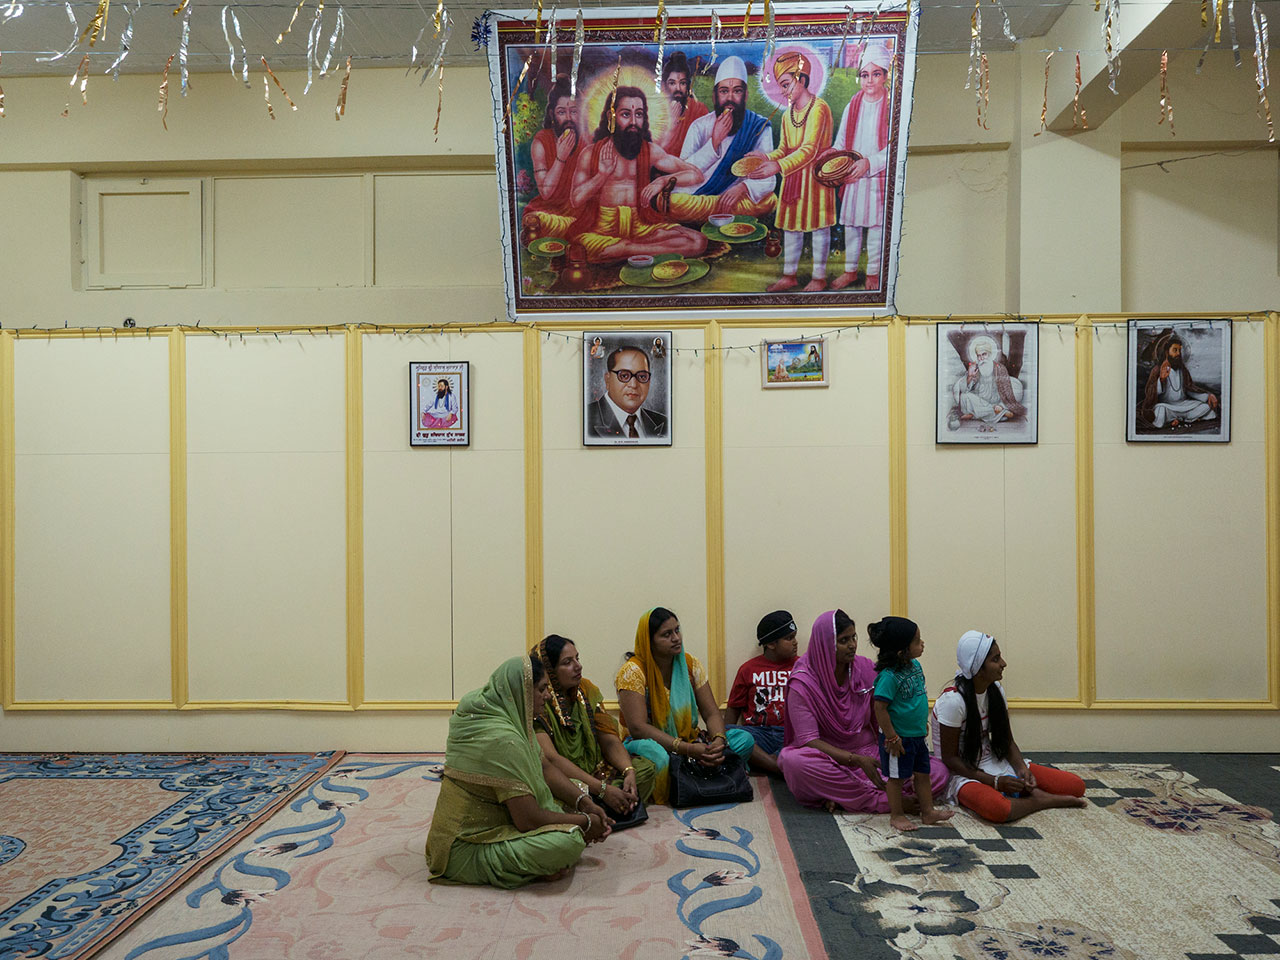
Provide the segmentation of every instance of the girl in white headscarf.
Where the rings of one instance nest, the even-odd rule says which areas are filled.
[[[960,638],[957,649],[958,673],[935,702],[932,719],[934,755],[940,757],[952,773],[946,801],[959,803],[991,822],[1011,822],[1038,810],[1055,807],[1085,807],[1083,779],[1066,771],[1030,763],[1024,758],[1012,736],[1001,679],[1006,665],[994,637],[972,629]],[[979,723],[968,722],[977,716]]]

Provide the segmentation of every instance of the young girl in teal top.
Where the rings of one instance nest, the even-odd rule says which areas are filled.
[[[925,680],[918,658],[923,654],[924,646],[917,624],[906,618],[890,616],[868,626],[869,640],[880,651],[875,665],[878,673],[874,688],[874,709],[879,728],[880,761],[890,805],[890,825],[901,832],[918,829],[905,815],[903,801],[903,781],[912,776],[923,824],[936,824],[952,818],[953,810],[934,808],[931,792],[929,753],[927,742],[929,708]]]

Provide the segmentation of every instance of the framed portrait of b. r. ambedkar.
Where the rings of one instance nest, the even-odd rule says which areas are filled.
[[[583,332],[583,445],[588,446],[670,446],[672,442],[671,332],[624,332]]]
[[[937,401],[936,442],[940,444],[1035,444],[1038,440],[1038,326],[1033,323],[941,323],[937,325]]]

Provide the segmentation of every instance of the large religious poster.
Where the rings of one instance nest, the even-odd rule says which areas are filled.
[[[785,307],[788,316],[838,308],[847,313],[882,313],[893,310],[916,39],[915,4],[873,3],[595,9],[556,19],[551,9],[492,12],[489,48],[508,304],[510,315],[714,310],[719,315]]]

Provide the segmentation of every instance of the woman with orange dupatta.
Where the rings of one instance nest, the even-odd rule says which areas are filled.
[[[674,760],[688,756],[707,766],[718,766],[724,761],[726,746],[746,762],[756,745],[746,730],[727,730],[702,664],[692,655],[684,652],[678,617],[671,611],[657,606],[639,619],[633,650],[615,678],[619,704],[627,734],[624,744],[631,755],[651,760],[657,770],[653,793],[654,803],[667,804],[670,785],[669,765]],[[706,726],[705,733],[699,729],[700,714]]]

